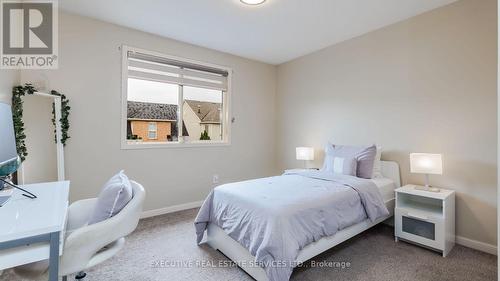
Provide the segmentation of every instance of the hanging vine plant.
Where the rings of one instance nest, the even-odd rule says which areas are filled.
[[[17,152],[21,160],[23,162],[28,154],[25,142],[26,138],[23,119],[23,102],[22,97],[26,95],[33,95],[37,90],[30,84],[26,84],[23,86],[17,86],[13,88],[12,97],[12,111],[16,142]],[[61,118],[59,121],[61,125],[61,142],[64,146],[70,137],[68,133],[70,126],[68,116],[69,118],[70,110],[69,101],[66,96],[56,91],[52,90],[49,94],[61,97]],[[52,107],[52,115],[53,113],[52,122],[55,127],[56,122],[55,105],[53,102]],[[55,141],[57,144],[57,134],[55,136]],[[56,130],[54,128],[54,133],[56,134]]]

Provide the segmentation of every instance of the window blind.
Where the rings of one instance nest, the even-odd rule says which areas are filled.
[[[129,51],[127,55],[128,59],[128,78],[134,78],[168,83],[226,91],[227,91],[228,79],[228,71],[210,67],[152,55]]]

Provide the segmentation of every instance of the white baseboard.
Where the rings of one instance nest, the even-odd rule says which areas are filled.
[[[456,243],[461,245],[467,247],[474,249],[491,254],[496,255],[497,255],[497,246],[495,245],[489,244],[475,240],[459,236],[456,236]]]
[[[198,202],[193,202],[177,205],[151,210],[145,211],[141,214],[141,218],[147,218],[162,215],[179,211],[186,210],[199,207],[202,205],[203,201],[196,201]]]

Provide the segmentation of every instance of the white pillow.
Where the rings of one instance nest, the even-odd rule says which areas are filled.
[[[329,144],[325,148],[325,157],[323,167],[319,170],[324,171],[331,172],[335,174],[342,174],[347,175],[356,176],[357,170],[357,163],[358,165],[357,159],[353,156],[348,155],[348,153],[337,153],[333,145]]]
[[[362,178],[371,179],[373,175],[373,167],[375,160],[377,149],[376,145],[366,146],[338,145],[334,145],[330,143],[325,147],[325,158],[323,166],[320,171],[328,171],[333,172],[334,157],[343,158],[347,159],[347,163],[346,167],[351,167],[351,159],[354,159],[354,168],[349,169],[343,174],[351,175]]]
[[[94,211],[89,221],[89,225],[103,221],[112,217],[117,214],[126,206],[133,196],[133,192],[131,184],[123,170],[109,179],[100,192]]]
[[[374,161],[373,169],[372,178],[383,178],[382,172],[381,169],[381,158],[382,148],[381,146],[377,146],[377,150],[376,155]]]

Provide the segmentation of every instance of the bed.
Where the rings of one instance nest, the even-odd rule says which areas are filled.
[[[261,267],[262,263],[256,263],[256,259],[263,260],[261,250],[258,246],[270,239],[259,233],[253,236],[261,238],[257,243],[249,238],[246,233],[248,226],[241,217],[237,219],[231,217],[226,209],[217,215],[212,213],[204,218],[201,214],[203,209],[212,211],[211,199],[207,198],[195,222],[197,227],[198,241],[200,243],[200,235],[206,228],[206,243],[215,249],[220,251],[229,258],[234,261],[253,278],[259,281],[266,281],[287,280],[291,272],[285,273],[281,272],[271,273],[266,266]],[[359,216],[350,220],[357,222],[346,227],[341,227],[342,219],[335,226],[339,229],[332,235],[322,235],[314,237],[308,237],[307,242],[303,242],[292,256],[296,256],[291,267],[306,261],[323,252],[389,218],[393,215],[394,205],[394,189],[400,186],[400,178],[399,167],[396,162],[382,161],[381,168],[383,178],[379,178],[370,180],[377,189],[376,196],[378,200],[382,200],[387,212],[377,216],[367,215],[369,210],[378,207],[374,205],[368,209],[371,200],[370,193],[364,194],[368,198],[363,204],[366,213],[364,217]],[[304,229],[308,229],[316,225],[306,220],[292,218],[297,223],[287,230],[293,232],[303,224],[308,224]],[[359,193],[359,197],[363,198],[360,188],[342,189],[338,196],[343,196],[354,191]],[[252,208],[259,209],[255,202],[246,202],[244,198],[240,198],[241,200],[238,204],[244,205],[248,203],[248,209]],[[267,181],[252,182],[252,184],[264,185]],[[350,202],[353,209],[360,207]],[[350,211],[347,216],[354,214],[358,211]],[[238,231],[234,231],[235,225],[239,227]],[[298,178],[288,178],[288,180],[298,180]],[[225,222],[235,220],[230,225]],[[313,212],[313,216],[317,216],[318,212]],[[324,189],[321,185],[315,188]],[[309,206],[302,207],[305,211]],[[278,267],[277,271],[284,271]],[[322,213],[326,210],[322,210],[318,213]],[[219,220],[213,219],[218,216]],[[265,257],[270,255],[266,252]],[[224,222],[220,222],[223,217]],[[314,181],[318,183],[323,181]],[[279,232],[283,230],[272,231]],[[226,198],[222,200],[230,200]]]

